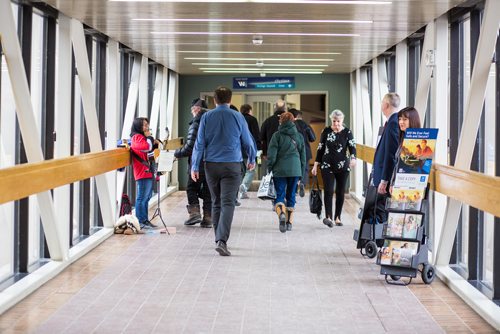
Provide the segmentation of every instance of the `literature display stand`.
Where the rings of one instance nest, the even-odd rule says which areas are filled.
[[[428,180],[433,158],[438,129],[407,129],[403,142],[398,153],[398,158],[391,196],[386,202],[387,222],[383,226],[383,237],[385,241],[378,254],[377,262],[381,267],[380,273],[384,275],[386,282],[390,284],[407,285],[421,272],[422,279],[425,284],[431,284],[435,277],[435,270],[428,260],[428,205],[428,195],[429,189]]]
[[[381,265],[381,274],[385,275],[386,282],[390,284],[397,284],[408,285],[417,275],[418,271],[420,271],[424,283],[431,284],[435,277],[435,272],[434,268],[428,261],[428,249],[426,229],[427,229],[427,220],[428,206],[427,195],[428,191],[426,191],[425,199],[421,200],[416,207],[411,207],[407,210],[401,209],[390,209],[395,204],[389,199],[387,204],[388,220],[383,229],[384,245],[378,254],[377,260],[377,264]],[[403,280],[402,277],[406,277],[410,280]],[[418,268],[422,265],[422,269]]]

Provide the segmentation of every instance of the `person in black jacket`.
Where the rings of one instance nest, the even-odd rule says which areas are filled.
[[[306,163],[304,169],[303,175],[298,187],[300,197],[305,197],[305,187],[309,182],[309,162],[312,157],[312,153],[310,143],[316,141],[316,136],[314,132],[310,126],[302,119],[302,112],[294,108],[290,109],[290,111],[293,115],[295,119],[295,124],[299,133],[301,133],[304,139],[305,146],[306,152]]]
[[[188,157],[188,178],[186,191],[188,199],[188,203],[187,207],[189,218],[183,223],[186,225],[193,225],[200,223],[201,227],[212,228],[211,211],[211,196],[206,179],[203,164],[200,164],[200,177],[195,183],[190,176],[191,168],[191,157],[198,132],[200,120],[203,114],[207,109],[207,105],[205,101],[198,98],[192,101],[191,110],[193,117],[189,124],[188,132],[184,146],[178,149],[174,153],[174,157],[179,158]],[[200,209],[199,198],[203,199],[203,219],[201,216]]]
[[[258,122],[256,118],[252,114],[252,108],[249,104],[245,104],[240,107],[240,111],[243,115],[248,125],[251,134],[256,144],[257,150],[261,150],[260,139],[260,134]],[[239,198],[244,199],[248,198],[247,192],[254,177],[256,169],[248,170],[245,168],[245,171],[243,179],[239,189]],[[247,158],[245,153],[242,150],[244,162],[243,166],[246,166],[246,162]]]
[[[267,151],[272,137],[274,133],[278,131],[280,115],[287,110],[286,106],[286,102],[280,99],[276,103],[274,109],[274,114],[266,119],[262,124],[260,136],[262,148],[262,155],[265,160],[267,156]]]

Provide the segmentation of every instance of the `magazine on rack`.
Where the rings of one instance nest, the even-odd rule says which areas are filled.
[[[404,226],[405,214],[403,213],[399,213],[389,212],[388,216],[386,232],[386,237],[401,238],[402,238],[403,230]]]
[[[399,161],[397,168],[397,173],[404,173],[424,175],[428,175],[430,172],[436,144],[438,129],[428,128],[424,128],[420,129],[406,129],[405,136],[402,145]]]
[[[417,231],[420,226],[421,226],[422,220],[422,215],[420,214],[406,214],[405,216],[402,237],[406,239],[415,239],[417,236]]]
[[[425,188],[419,189],[412,189],[404,187],[402,188],[394,187],[390,198],[388,198],[386,208],[388,209],[401,210],[416,211],[420,210],[422,202],[423,197],[425,193]]]
[[[386,240],[381,250],[380,261],[380,265],[389,265],[407,267],[411,267],[412,257],[417,254],[419,242],[398,241],[392,240]]]

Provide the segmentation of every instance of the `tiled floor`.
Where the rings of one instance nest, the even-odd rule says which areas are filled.
[[[418,279],[408,287],[387,285],[373,260],[361,258],[352,238],[353,228],[358,225],[356,217],[357,204],[351,199],[346,202],[343,221],[346,226],[329,229],[307,211],[307,198],[299,200],[293,232],[280,233],[270,203],[255,199],[243,200],[243,205],[236,210],[231,237],[228,243],[233,256],[221,257],[214,251],[213,230],[185,226],[181,223],[186,217],[184,192],[178,192],[162,203],[162,210],[169,226],[178,227],[175,235],[151,234],[136,236],[114,236],[13,308],[0,317],[0,333],[298,333],[462,333],[492,333],[496,332],[458,297],[439,281],[427,286]]]

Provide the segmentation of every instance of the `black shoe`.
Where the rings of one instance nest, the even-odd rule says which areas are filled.
[[[292,229],[292,224],[287,222],[286,225],[286,229],[287,231],[291,231]]]
[[[329,227],[332,228],[333,226],[333,221],[329,218],[324,218],[323,220],[323,224],[324,224]]]
[[[305,195],[305,187],[303,183],[300,183],[299,186],[299,195],[300,197],[304,197]]]
[[[286,222],[286,217],[284,213],[282,213],[279,217],[279,228],[280,232],[285,233],[287,231]]]
[[[227,248],[227,243],[221,240],[217,242],[217,245],[215,249],[219,254],[221,256],[230,256],[231,254],[231,253]]]
[[[142,223],[145,227],[150,228],[156,228],[157,226],[152,223],[148,220],[147,220]]]
[[[241,202],[240,202],[237,200],[235,200],[235,206],[237,207],[241,206]]]

